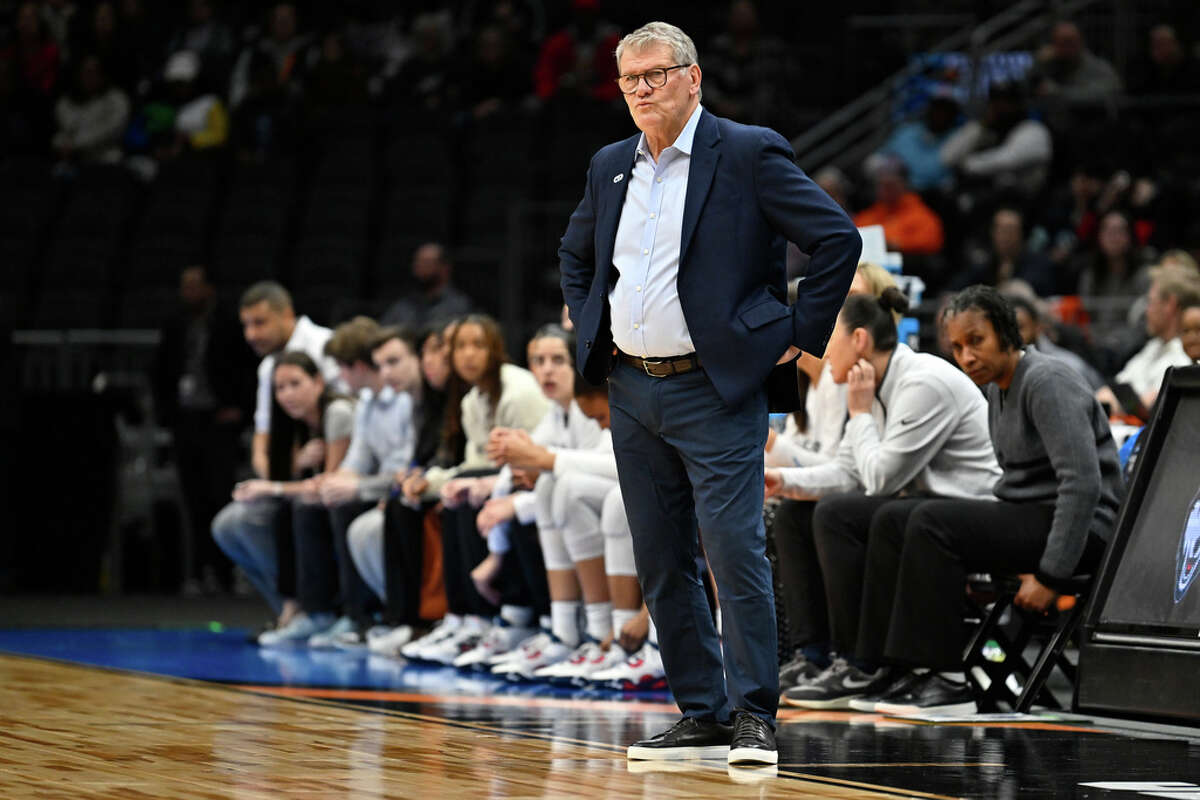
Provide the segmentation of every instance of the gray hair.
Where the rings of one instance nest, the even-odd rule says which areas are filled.
[[[646,24],[622,38],[616,48],[615,55],[618,66],[626,49],[641,50],[649,46],[664,44],[671,48],[673,58],[676,64],[685,65],[699,65],[697,52],[694,42],[684,31],[670,23],[655,21]]]

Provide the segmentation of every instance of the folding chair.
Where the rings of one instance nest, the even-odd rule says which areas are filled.
[[[1072,580],[1070,590],[1059,597],[1047,616],[1016,607],[1013,602],[1021,583],[1015,576],[972,576],[968,583],[968,598],[978,622],[966,646],[963,659],[967,678],[975,686],[980,712],[997,711],[1002,703],[1015,712],[1027,713],[1036,702],[1051,709],[1061,709],[1062,705],[1044,685],[1056,666],[1072,685],[1076,679],[1076,668],[1063,651],[1081,623],[1092,576],[1077,576]],[[1032,666],[1025,658],[1025,650],[1035,637],[1044,640]]]

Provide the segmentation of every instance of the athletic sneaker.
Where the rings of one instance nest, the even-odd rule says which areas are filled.
[[[402,648],[413,640],[414,632],[410,625],[401,625],[393,627],[380,625],[371,627],[365,634],[366,646],[369,652],[380,655],[391,657],[400,657]]]
[[[774,730],[768,722],[748,711],[740,710],[735,712],[733,736],[728,755],[728,764],[778,764],[778,755]]]
[[[301,612],[293,617],[285,626],[264,632],[258,636],[258,645],[268,647],[281,645],[291,642],[306,642],[309,638],[326,630],[336,622],[336,618],[332,614],[326,613],[308,614]]]
[[[876,712],[878,702],[889,702],[899,697],[904,696],[923,675],[911,672],[907,672],[880,693],[868,695],[850,700],[849,705],[852,710],[867,712]]]
[[[734,729],[730,724],[685,717],[662,733],[645,740],[638,741],[627,748],[627,758],[637,760],[671,760],[717,758],[728,758]]]
[[[473,617],[463,623],[453,634],[421,650],[420,659],[449,666],[453,664],[458,657],[474,649],[488,632],[491,626],[486,622]]]
[[[427,647],[434,646],[442,640],[455,634],[464,621],[462,617],[455,615],[447,615],[426,635],[402,646],[401,651],[402,656],[409,659],[421,659],[423,650]]]
[[[538,634],[523,645],[521,649],[510,658],[500,662],[492,667],[492,673],[512,681],[536,680],[535,673],[539,669],[565,660],[571,654],[571,649],[552,634],[543,632]]]
[[[824,669],[807,658],[801,650],[797,650],[792,660],[781,666],[779,675],[780,687],[781,691],[785,690],[801,683],[806,683],[819,677]]]
[[[310,649],[334,649],[336,637],[349,633],[357,633],[357,625],[349,616],[342,616],[335,621],[333,625],[321,632],[310,637],[307,642]]]
[[[876,703],[875,710],[879,713],[894,715],[922,713],[975,714],[978,710],[973,691],[969,684],[950,681],[935,672],[930,672],[922,675],[906,692],[887,701]]]
[[[501,619],[497,618],[489,631],[474,648],[458,656],[453,662],[454,667],[477,669],[489,669],[495,662],[496,657],[510,652],[536,632],[532,628],[516,627]]]
[[[822,675],[808,683],[797,685],[783,692],[782,699],[788,705],[810,709],[850,709],[849,703],[852,699],[879,692],[886,688],[894,678],[889,667],[882,667],[870,673],[863,672],[839,657]]]
[[[582,686],[589,682],[590,676],[594,673],[603,671],[624,662],[628,654],[614,642],[606,652],[596,640],[588,639],[577,648],[563,661],[537,670],[535,674],[537,678],[548,680],[551,684]]]
[[[609,669],[595,672],[589,677],[593,686],[604,686],[625,691],[665,689],[667,685],[665,673],[659,648],[655,645],[647,641],[640,650],[628,656],[624,661]]]

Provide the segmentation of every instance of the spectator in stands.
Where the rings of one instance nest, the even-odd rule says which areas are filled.
[[[797,122],[792,89],[798,77],[794,74],[791,55],[781,39],[761,32],[756,4],[750,0],[734,0],[729,7],[726,30],[711,41],[705,52],[705,105],[715,114],[749,124],[764,125],[780,131],[785,137],[797,134]]]
[[[137,90],[138,81],[143,77],[139,72],[138,54],[134,50],[131,43],[122,36],[114,3],[106,1],[96,4],[85,28],[79,32],[71,49],[75,53],[90,53],[99,57],[113,83],[129,95],[133,95]]]
[[[251,285],[241,297],[239,314],[245,340],[259,357],[251,462],[254,474],[258,479],[285,480],[291,476],[290,468],[278,454],[273,460],[270,445],[274,388],[273,376],[276,360],[283,351],[303,351],[318,364],[325,384],[332,385],[340,378],[336,360],[325,357],[323,351],[332,331],[314,324],[306,317],[296,318],[290,293],[277,283],[268,281]],[[280,508],[272,503],[241,503],[234,501],[221,510],[212,523],[213,537],[227,554],[234,549],[244,556],[247,551],[262,552],[268,541],[273,546]],[[255,561],[255,573],[246,573],[277,614],[277,628],[284,628],[301,609],[295,599],[281,595],[275,581],[278,572],[274,561]],[[317,445],[313,445],[304,460],[315,463]],[[245,561],[234,558],[245,569],[250,557]]]
[[[51,144],[62,164],[95,163],[114,163],[122,157],[120,142],[130,115],[130,106],[128,96],[118,88],[109,85],[103,66],[98,57],[89,54],[79,62],[77,81],[71,92],[60,99],[55,111],[58,128]]]
[[[850,196],[854,188],[844,173],[835,166],[830,165],[822,168],[815,173],[813,180],[844,210],[849,214],[852,213],[849,201]]]
[[[248,88],[241,101],[233,109],[231,123],[231,139],[237,155],[243,161],[265,162],[290,153],[297,143],[298,107],[295,98],[279,80],[277,66],[268,54],[253,50],[248,59]]]
[[[956,170],[968,180],[977,180],[997,191],[1014,190],[1028,196],[1036,194],[1043,187],[1052,155],[1052,141],[1049,129],[1040,121],[1030,118],[1021,89],[1016,84],[997,84],[990,87],[986,112],[982,119],[969,121],[953,133],[942,145],[941,160],[948,167]]]
[[[274,3],[269,13],[267,35],[242,50],[234,67],[229,94],[231,107],[236,108],[252,94],[255,84],[264,79],[254,73],[263,68],[254,63],[256,54],[264,57],[270,66],[273,83],[289,94],[298,93],[303,69],[303,52],[310,42],[312,37],[300,33],[296,7],[292,2]]]
[[[319,130],[329,129],[344,119],[347,113],[365,106],[368,99],[366,70],[359,60],[346,50],[344,34],[338,30],[326,32],[321,38],[319,54],[307,71],[305,78],[304,104],[310,126],[315,126]]]
[[[1200,364],[1200,302],[1194,302],[1184,308],[1181,317],[1180,339],[1186,355],[1194,364]]]
[[[854,215],[855,226],[882,225],[888,247],[908,255],[931,255],[940,252],[944,242],[944,234],[941,219],[908,187],[906,169],[902,161],[894,157],[878,159],[873,176],[875,184],[875,203]]]
[[[1200,302],[1200,276],[1186,269],[1159,266],[1148,270],[1151,282],[1147,295],[1145,329],[1150,338],[1143,348],[1129,360],[1115,378],[1113,388],[1105,387],[1096,392],[1097,400],[1107,404],[1115,414],[1130,413],[1147,420],[1156,399],[1164,374],[1169,366],[1188,366],[1192,360],[1185,352],[1180,337],[1183,309]]]
[[[413,22],[411,35],[413,47],[411,53],[390,82],[389,93],[395,103],[403,107],[430,111],[444,108],[452,69],[453,37],[448,14],[424,13],[416,16]]]
[[[566,27],[547,38],[540,51],[534,73],[534,89],[540,99],[547,101],[566,93],[607,103],[616,99],[620,93],[616,81],[618,74],[612,55],[620,39],[619,28],[600,18],[600,0],[571,0],[572,20]]]
[[[833,650],[839,655],[831,669],[784,692],[784,702],[808,708],[846,708],[852,697],[887,686],[890,671],[877,660],[860,654],[856,646],[860,608],[865,594],[876,589],[862,577],[869,564],[867,541],[880,522],[876,516],[900,494],[964,498],[987,498],[999,473],[989,442],[985,402],[971,381],[939,357],[913,351],[898,341],[893,311],[905,312],[908,302],[896,288],[886,289],[880,296],[856,295],[847,298],[827,351],[834,381],[847,384],[846,403],[849,417],[834,462],[814,466],[768,470],[768,495],[780,492],[797,499],[818,499],[812,522],[820,573],[824,581]]]
[[[514,47],[505,29],[495,25],[489,25],[475,33],[471,57],[463,63],[454,80],[455,103],[473,120],[481,120],[498,112],[514,108],[531,94],[530,66]]]
[[[425,329],[433,322],[459,317],[468,313],[473,309],[470,299],[452,284],[453,264],[444,246],[435,242],[428,242],[418,247],[414,253],[411,268],[412,277],[417,285],[419,293],[403,297],[390,306],[380,318],[383,325],[400,326],[415,330]]]
[[[1174,27],[1166,24],[1154,25],[1149,32],[1147,57],[1138,77],[1131,83],[1131,90],[1138,95],[1181,95],[1194,94],[1200,91],[1200,66],[1180,41]]]
[[[1087,297],[1131,297],[1144,291],[1146,275],[1135,251],[1130,221],[1123,211],[1112,210],[1103,215],[1099,222],[1095,248],[1076,257],[1068,269],[1070,273],[1079,276],[1075,293]]]
[[[991,499],[926,500],[871,531],[856,655],[896,665],[898,678],[884,693],[852,700],[851,708],[886,713],[935,712],[974,713],[977,703],[961,669],[965,634],[961,600],[967,573],[1018,574],[1022,582],[1014,603],[1031,611],[1047,611],[1059,592],[1071,592],[1073,575],[1092,573],[1099,564],[1124,494],[1115,447],[1106,416],[1079,376],[1033,349],[1023,349],[1011,307],[990,287],[972,287],[953,297],[942,318],[957,362],[976,384],[986,387],[991,440],[1003,472]]]
[[[900,158],[906,166],[912,188],[919,192],[944,188],[952,179],[953,175],[941,158],[941,148],[960,123],[961,108],[951,87],[941,86],[934,90],[923,115],[919,118],[900,124],[879,149],[878,154],[888,154]],[[872,160],[868,160],[866,171],[871,171]]]
[[[167,318],[156,359],[154,375],[159,422],[173,432],[174,455],[189,518],[192,541],[191,573],[184,576],[184,593],[214,592],[230,586],[229,562],[222,557],[209,533],[213,518],[227,501],[234,478],[240,450],[239,439],[251,412],[249,401],[253,392],[254,355],[239,335],[233,312],[220,308],[205,266],[195,265],[182,269],[179,284],[180,307]]]
[[[15,41],[0,53],[0,58],[15,65],[15,71],[18,86],[36,93],[44,98],[50,98],[57,87],[59,72],[63,57],[59,46],[47,32],[40,18],[37,3],[27,1],[18,6],[15,17]]]
[[[200,87],[201,63],[197,55],[188,51],[181,51],[172,55],[168,60],[164,74],[174,111],[174,136],[170,143],[158,148],[155,153],[161,161],[175,157],[189,150],[198,151],[222,146],[227,142],[229,131],[229,117],[224,105],[217,95],[203,92]]]
[[[418,343],[414,335],[396,328],[381,328],[372,320],[361,316],[337,328],[325,349],[338,360],[345,383],[359,394],[359,412],[350,449],[339,470],[321,477],[318,485],[322,502],[332,510],[333,529],[347,618],[340,631],[335,624],[328,645],[366,645],[373,597],[364,575],[360,576],[348,545],[348,532],[352,527],[375,526],[377,538],[383,527],[383,509],[376,506],[386,499],[397,473],[405,473],[413,461],[419,427],[424,413]],[[377,580],[377,573],[373,568],[368,575]]]
[[[270,646],[290,641],[304,641],[330,630],[336,623],[337,573],[330,535],[328,514],[320,504],[318,475],[338,469],[349,447],[355,418],[354,403],[325,382],[317,363],[304,351],[288,351],[277,357],[272,375],[273,397],[268,449],[270,453],[269,479],[254,478],[235,485],[232,503],[213,522],[214,538],[230,558],[241,567],[264,598],[277,611],[283,607],[281,572],[289,566],[279,563],[288,550],[280,546],[273,529],[249,522],[246,507],[264,506],[267,512],[291,514],[294,545],[295,593],[299,609],[286,623],[259,635],[259,645]]]
[[[991,246],[990,251],[970,253],[968,267],[955,279],[954,288],[964,288],[968,285],[984,284],[1004,289],[1013,282],[1026,285],[1038,296],[1047,297],[1060,293],[1054,266],[1046,257],[1027,248],[1024,215],[1018,208],[1002,207],[993,214],[990,232]]]
[[[50,107],[45,97],[22,85],[17,74],[18,65],[0,54],[0,151],[12,156],[45,155],[53,132],[53,121]]]
[[[1078,354],[1057,344],[1049,335],[1052,328],[1039,308],[1036,301],[1017,294],[1006,294],[1005,298],[1013,308],[1023,344],[1027,347],[1031,345],[1035,346],[1039,352],[1063,362],[1079,373],[1093,390],[1099,390],[1104,384],[1104,379],[1094,367]]]
[[[72,56],[77,55],[70,52],[71,40],[78,10],[75,4],[67,0],[42,0],[39,6],[39,15],[42,23],[51,38],[57,43],[64,63],[72,60]]]
[[[1098,102],[1121,91],[1121,80],[1113,66],[1087,49],[1082,33],[1074,22],[1064,21],[1053,26],[1049,43],[1038,53],[1033,80],[1036,95],[1059,98],[1072,103]]]
[[[228,79],[235,53],[235,37],[230,27],[217,16],[213,0],[189,0],[186,21],[177,28],[169,40],[166,50],[168,54],[186,51],[196,54],[203,69],[198,79],[204,90],[224,89],[228,84]]]
[[[421,497],[440,496],[445,508],[442,514],[443,558],[448,612],[441,624],[425,637],[409,643],[401,652],[407,657],[412,656],[449,663],[456,653],[479,644],[497,608],[477,591],[470,573],[487,555],[487,546],[476,526],[477,510],[492,488],[479,493],[475,478],[497,474],[500,468],[487,456],[487,442],[493,427],[533,430],[550,407],[535,378],[526,370],[508,363],[499,326],[488,316],[473,314],[458,322],[451,340],[450,360],[453,369],[448,388],[447,426],[442,435],[448,439],[461,432],[466,440],[463,462],[449,468],[432,468],[403,488],[406,494]],[[458,406],[456,415],[451,403]]]

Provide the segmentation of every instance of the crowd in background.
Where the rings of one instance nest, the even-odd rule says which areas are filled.
[[[786,497],[780,566],[796,596],[784,596],[798,652],[785,679],[798,706],[843,707],[846,676],[881,693],[912,674],[887,667],[918,635],[891,625],[875,599],[853,597],[865,571],[907,569],[894,592],[917,592],[922,566],[838,555],[837,547],[874,536],[876,507],[837,511],[836,497],[848,492],[890,500],[913,489],[964,502],[1000,497],[1018,505],[1056,480],[1011,474],[1003,450],[1059,454],[1051,437],[1016,428],[1001,442],[978,390],[1031,352],[1026,370],[1054,371],[1040,357],[1071,367],[1068,388],[1092,450],[1071,455],[1097,468],[1081,527],[1060,536],[1038,584],[1044,588],[1097,561],[1120,493],[1110,419],[1135,427],[1150,416],[1165,369],[1200,359],[1200,286],[1197,176],[1186,117],[1153,112],[1110,126],[1095,124],[1126,89],[1143,96],[1200,95],[1200,71],[1183,33],[1163,24],[1148,31],[1142,66],[1124,77],[1090,49],[1077,25],[1055,24],[1029,75],[991,84],[979,115],[950,83],[935,85],[920,116],[904,122],[865,164],[818,170],[816,180],[862,225],[877,225],[944,312],[932,337],[941,353],[917,354],[896,340],[895,319],[908,308],[879,268],[860,267],[859,300],[848,300],[829,357],[799,364],[810,402],[768,441],[769,489]],[[641,602],[608,438],[604,392],[578,383],[568,322],[541,328],[527,343],[527,371],[507,358],[504,332],[452,281],[453,248],[427,241],[412,255],[413,290],[401,297],[373,297],[379,320],[357,316],[329,329],[298,313],[290,293],[277,283],[257,283],[227,308],[204,266],[186,265],[179,284],[183,311],[166,325],[155,379],[162,422],[172,429],[198,553],[190,587],[228,588],[233,563],[277,615],[259,643],[361,648],[530,679],[661,686],[652,625]],[[281,3],[250,11],[197,0],[169,15],[136,0],[87,4],[45,0],[15,4],[0,52],[1,148],[5,154],[49,157],[64,181],[89,164],[121,164],[148,181],[169,161],[216,150],[248,163],[301,155],[304,139],[365,105],[387,105],[467,126],[503,111],[534,113],[562,99],[620,111],[613,51],[622,31],[597,0],[574,0],[563,17],[534,2],[465,3],[397,14],[357,5],[345,14]],[[753,2],[739,0],[700,53],[706,109],[798,135],[803,68],[760,25]],[[923,451],[897,450],[888,470],[878,460],[900,418],[874,406],[888,366],[903,364],[913,411],[932,385],[957,426]],[[956,506],[895,520],[941,534]],[[927,653],[918,666],[941,671],[951,698],[961,677],[943,653]],[[972,373],[970,322],[996,342]],[[841,360],[875,362],[868,394]],[[249,464],[241,454],[241,433],[254,430]]]

